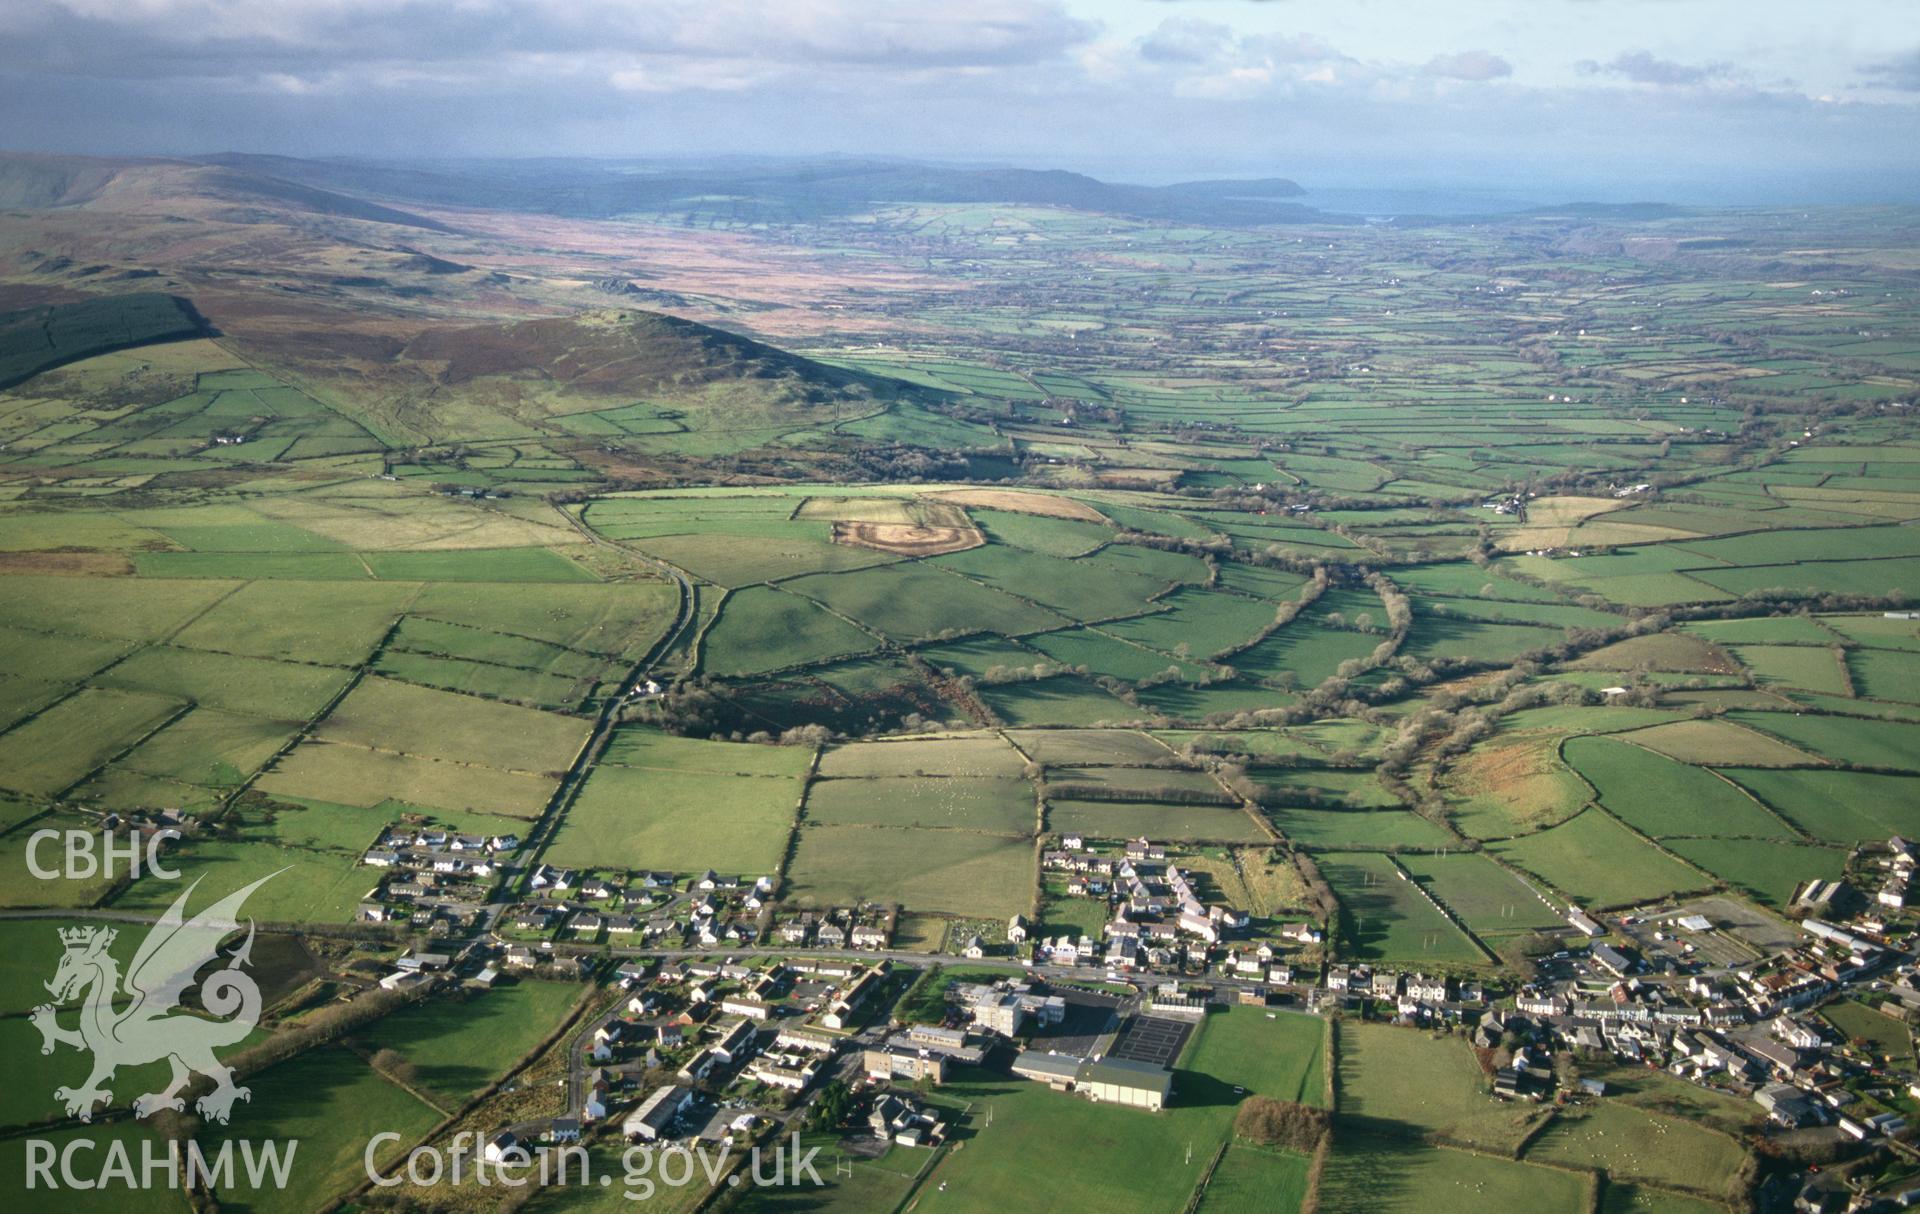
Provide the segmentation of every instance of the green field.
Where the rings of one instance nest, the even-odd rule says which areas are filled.
[[[1004,918],[1016,913],[1030,913],[1036,889],[1034,847],[1028,839],[961,831],[821,824],[804,826],[798,836],[787,872],[791,898],[802,906],[836,906],[867,900],[904,905],[914,910]]]
[[[1583,904],[1602,906],[1628,905],[1705,887],[1711,881],[1669,857],[1599,811],[1589,809],[1564,823],[1516,840],[1492,844],[1490,848],[1508,862],[1535,875]]]
[[[1341,1124],[1364,1132],[1411,1137],[1426,1135],[1485,1150],[1512,1153],[1545,1112],[1536,1106],[1507,1104],[1496,1099],[1465,1041],[1436,1038],[1424,1031],[1345,1020],[1338,1025],[1338,1111]]]
[[[1648,1183],[1664,1188],[1700,1192],[1703,1197],[1718,1198],[1725,1194],[1725,1181],[1737,1171],[1746,1152],[1735,1139],[1682,1118],[1660,1116],[1609,1100],[1575,1113],[1562,1113],[1527,1149],[1525,1158],[1605,1171],[1610,1179]]]
[[[703,647],[703,667],[714,674],[733,677],[871,651],[880,643],[873,636],[808,599],[771,587],[752,587],[730,593],[722,603],[720,617],[706,635]]]
[[[1303,1156],[1236,1143],[1227,1149],[1208,1181],[1199,1209],[1204,1214],[1257,1214],[1298,1210],[1307,1194],[1310,1161]]]
[[[800,795],[800,781],[793,776],[721,775],[697,769],[662,767],[635,768],[608,763],[596,768],[563,819],[548,851],[548,860],[562,864],[647,868],[696,873],[708,868],[729,874],[757,876],[774,872],[784,852]]]
[[[1580,1214],[1587,1209],[1587,1185],[1581,1177],[1561,1170],[1519,1163],[1493,1156],[1426,1145],[1392,1137],[1372,1135],[1363,1131],[1341,1136],[1322,1178],[1320,1209],[1331,1214],[1475,1214],[1490,1210],[1526,1209],[1561,1214]]]
[[[1485,953],[1416,889],[1413,883],[1387,857],[1363,852],[1325,853],[1316,857],[1320,870],[1341,901],[1339,929],[1343,955],[1364,960],[1386,960],[1433,965],[1452,963],[1481,963],[1487,960]]]
[[[1403,854],[1396,859],[1473,932],[1484,939],[1561,927],[1564,921],[1558,910],[1517,877],[1481,853],[1458,852],[1449,854]]]
[[[411,1007],[377,1021],[364,1036],[368,1048],[395,1050],[412,1069],[404,1075],[406,1082],[452,1109],[499,1077],[557,1027],[582,994],[582,988],[572,984],[523,980],[499,985],[484,994],[461,999],[440,999]]]
[[[1133,838],[1141,836],[1178,841],[1237,842],[1263,842],[1269,837],[1239,807],[1137,802],[1091,801],[1049,796],[1046,828],[1054,833],[1077,832],[1093,837],[1111,839]]]
[[[1894,774],[1814,770],[1773,771],[1729,768],[1724,774],[1815,837],[1835,844],[1912,833],[1920,827],[1920,777]]]
[[[1042,1202],[1080,1209],[1090,1202],[1142,1209],[1174,1209],[1191,1194],[1216,1147],[1228,1140],[1239,1086],[1250,1092],[1321,1102],[1325,1090],[1321,1067],[1324,1021],[1283,1012],[1271,1020],[1251,1009],[1237,1008],[1207,1017],[1176,1067],[1174,1100],[1161,1114],[1101,1105],[1027,1081],[971,1070],[941,1090],[946,1101],[971,1105],[962,1149],[952,1151],[939,1170],[945,1188],[922,1190],[920,1204],[934,1209],[985,1210],[1006,1203]],[[1303,1177],[1304,1160],[1295,1168],[1258,1167],[1261,1177]],[[993,1106],[992,1126],[982,1125],[987,1104]],[[1039,1164],[1029,1176],[1016,1159]]]
[[[1687,765],[1611,737],[1580,737],[1567,740],[1562,753],[1596,789],[1603,804],[1623,821],[1656,838],[1704,835],[1785,838],[1791,831],[1737,786],[1710,771]]]
[[[237,1138],[299,1140],[286,1190],[233,1188],[220,1193],[222,1207],[268,1214],[287,1214],[306,1210],[366,1180],[363,1158],[373,1133],[396,1132],[403,1137],[377,1158],[381,1167],[404,1155],[406,1145],[440,1121],[440,1113],[380,1076],[356,1055],[338,1046],[309,1051],[249,1078],[252,1096],[228,1126],[209,1125],[198,1138],[206,1150]]]
[[[999,777],[945,776],[820,780],[809,786],[806,819],[811,822],[976,830],[1002,834],[1032,834],[1038,814],[1032,785],[1023,780]]]
[[[1444,829],[1412,811],[1395,809],[1372,810],[1325,809],[1306,807],[1288,807],[1268,811],[1270,819],[1287,838],[1316,849],[1382,849],[1400,846],[1415,847],[1443,846],[1452,839]]]

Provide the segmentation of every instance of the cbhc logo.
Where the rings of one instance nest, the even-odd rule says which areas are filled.
[[[143,859],[145,871],[156,877],[171,880],[179,878],[180,872],[162,864],[160,848],[164,841],[181,837],[180,832],[171,828],[156,831],[142,839],[137,832],[120,844],[111,833],[96,833],[78,829],[58,830],[48,828],[33,832],[28,838],[26,853],[28,871],[40,880],[83,880],[99,876],[111,879],[115,876],[116,861],[124,861],[129,875],[136,878],[142,874]],[[55,841],[61,842],[64,867],[51,869],[41,863],[41,845]]]

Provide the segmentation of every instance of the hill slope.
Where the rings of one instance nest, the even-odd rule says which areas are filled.
[[[622,442],[620,429],[569,423],[571,416],[608,410],[633,410],[660,419],[659,432],[735,433],[749,446],[797,428],[825,425],[879,411],[891,399],[937,395],[891,379],[827,366],[746,337],[673,316],[633,309],[610,309],[516,322],[425,327],[403,340],[329,346],[308,333],[254,332],[240,340],[255,361],[284,369],[396,445],[548,434],[605,434],[608,442]]]
[[[1229,224],[1341,220],[1283,200],[1304,192],[1294,181],[1278,178],[1244,181],[1196,181],[1161,187],[1114,184],[1069,171],[1001,168],[954,168],[896,161],[842,160],[710,165],[640,165],[580,160],[434,162],[419,164],[356,160],[312,160],[232,154],[207,158],[209,162],[322,188],[413,204],[511,209],[587,219],[637,213],[722,213],[739,220],[793,221],[862,211],[876,205],[901,202],[990,203],[1057,206],[1142,219]]]
[[[217,209],[265,209],[283,214],[325,216],[444,231],[445,225],[404,211],[343,195],[309,183],[289,180],[240,167],[176,160],[137,158],[115,159],[12,153],[0,155],[0,209],[46,209],[80,207],[98,210],[147,212],[191,201]],[[241,219],[258,218],[244,212],[226,217]]]
[[[11,387],[44,370],[114,350],[205,335],[205,322],[183,301],[162,293],[137,293],[34,308],[0,314],[0,390]]]

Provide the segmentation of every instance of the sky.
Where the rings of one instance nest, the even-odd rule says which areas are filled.
[[[1161,182],[1207,176],[1287,176],[1313,188],[1488,189],[1553,201],[1576,197],[1713,202],[1920,201],[1920,10],[1909,0],[1012,0],[0,0],[0,147],[107,155],[185,155],[226,151],[394,157],[523,156],[888,155],[951,162],[1070,168],[1115,180]]]

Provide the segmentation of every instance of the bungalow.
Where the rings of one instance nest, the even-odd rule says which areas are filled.
[[[552,925],[555,915],[550,909],[542,907],[530,907],[517,912],[512,921],[512,926],[517,930],[538,932],[547,930]]]
[[[502,1131],[486,1142],[483,1153],[487,1163],[501,1163],[506,1161],[510,1153],[517,1151],[522,1158],[526,1152],[518,1146],[518,1140],[514,1134],[509,1131]]]
[[[386,850],[369,850],[362,856],[362,863],[369,866],[378,867],[391,867],[398,862],[399,856],[397,852]]]
[[[719,1006],[722,1013],[741,1016],[756,1021],[764,1021],[772,1015],[772,1008],[764,1001],[741,995],[730,995],[722,998]]]
[[[1280,936],[1285,939],[1307,944],[1319,944],[1324,942],[1324,931],[1314,923],[1302,922],[1284,924],[1280,929]]]

